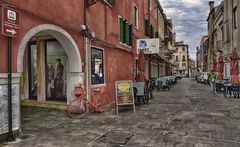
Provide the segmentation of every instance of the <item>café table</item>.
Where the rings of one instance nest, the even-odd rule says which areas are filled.
[[[229,93],[230,95],[230,89],[232,85],[231,83],[225,83],[227,84],[223,84],[224,88],[224,96],[226,99]]]

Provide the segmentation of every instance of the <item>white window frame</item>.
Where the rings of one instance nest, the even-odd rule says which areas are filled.
[[[134,28],[138,30],[139,29],[139,13],[138,13],[138,7],[136,6],[136,4],[134,4],[134,12],[133,12],[133,16],[134,16]],[[136,20],[135,20],[135,7],[137,11],[136,12],[137,12],[137,14],[136,14]],[[136,23],[136,26],[135,26],[135,23]],[[135,22],[136,21],[136,22]]]
[[[234,7],[233,12],[233,29],[236,29],[238,26],[238,18],[237,20],[238,15],[238,11],[237,7]],[[234,16],[234,14],[235,14],[235,15]]]

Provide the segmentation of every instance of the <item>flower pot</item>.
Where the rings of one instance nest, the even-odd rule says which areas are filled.
[[[79,96],[84,94],[84,89],[81,87],[75,87],[73,91],[73,92],[75,96]]]

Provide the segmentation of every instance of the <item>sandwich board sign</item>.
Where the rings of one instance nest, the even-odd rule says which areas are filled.
[[[133,112],[135,113],[134,94],[133,96],[133,85],[132,81],[128,80],[123,80],[125,81],[117,81],[115,82],[116,96],[116,112],[118,115],[118,107],[120,106],[129,105],[133,105]]]

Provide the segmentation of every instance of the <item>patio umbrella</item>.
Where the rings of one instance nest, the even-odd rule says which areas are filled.
[[[145,74],[144,70],[145,72],[145,59],[143,51],[141,50],[139,54],[138,65],[138,73],[136,79],[137,82],[144,82],[145,84],[145,91],[147,87],[146,83]]]
[[[230,82],[233,84],[239,84],[238,73],[238,61],[239,57],[237,52],[235,48],[234,51],[232,53],[230,57],[231,61],[230,63],[231,65],[231,77]]]
[[[218,69],[217,72],[218,70],[217,80],[222,80],[223,78],[223,65],[224,67],[223,62],[223,58],[221,54],[218,58],[218,67],[217,65]]]
[[[213,71],[216,72],[217,70],[217,61],[215,57],[214,56],[213,63]]]

